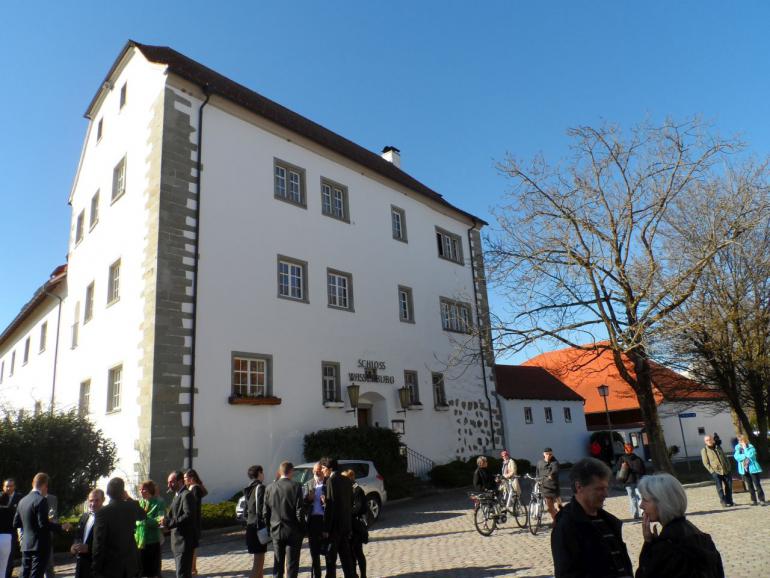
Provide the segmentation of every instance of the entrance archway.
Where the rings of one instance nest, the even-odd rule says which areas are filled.
[[[358,423],[359,427],[374,426],[389,428],[390,427],[388,406],[387,408],[387,399],[377,392],[370,391],[362,394],[359,397]]]

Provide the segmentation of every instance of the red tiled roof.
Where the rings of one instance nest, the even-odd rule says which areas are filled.
[[[552,400],[583,401],[583,398],[547,371],[539,367],[504,365],[495,365],[496,391],[506,399],[529,399]]]
[[[467,217],[478,224],[487,225],[484,220],[453,205],[444,199],[442,195],[423,184],[380,156],[289,109],[234,81],[168,47],[147,45],[129,40],[108,73],[104,83],[92,100],[85,114],[86,118],[91,118],[93,109],[125,54],[132,48],[137,48],[149,62],[166,65],[170,72],[206,90],[208,94],[214,94],[229,100],[262,117],[288,129],[389,179]]]
[[[585,414],[605,411],[604,401],[598,392],[598,386],[605,384],[609,386],[607,404],[610,411],[616,411],[640,408],[635,393],[631,387],[620,375],[614,363],[612,352],[600,347],[595,350],[586,350],[570,348],[544,353],[525,362],[525,366],[537,366],[545,369],[586,400]],[[683,376],[657,363],[650,361],[653,391],[657,404],[667,401],[715,401],[724,399],[721,393]],[[624,356],[624,364],[628,372],[633,376],[635,372],[629,359]]]
[[[38,289],[30,300],[25,304],[17,315],[0,335],[0,344],[4,343],[10,336],[24,321],[49,295],[58,286],[66,279],[67,273],[67,265],[65,264],[57,267],[51,274],[48,280]]]

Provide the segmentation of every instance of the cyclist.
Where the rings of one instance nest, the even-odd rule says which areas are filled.
[[[546,447],[543,452],[543,460],[539,461],[536,468],[536,476],[542,480],[542,494],[545,500],[547,509],[553,520],[556,518],[557,510],[555,503],[561,508],[560,488],[558,475],[559,467],[558,460],[554,457],[552,448]]]
[[[479,456],[476,461],[477,463],[477,467],[473,475],[473,486],[475,490],[481,492],[490,491],[495,492],[496,490],[494,478],[488,469],[488,462],[486,456]]]
[[[503,449],[500,454],[502,461],[501,474],[502,480],[501,487],[502,487],[506,497],[506,507],[513,493],[520,494],[520,487],[516,478],[517,474],[516,462],[510,457],[508,450]]]

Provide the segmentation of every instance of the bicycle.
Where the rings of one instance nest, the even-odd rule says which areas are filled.
[[[526,478],[534,482],[530,497],[530,501],[528,509],[529,517],[529,529],[532,535],[536,535],[542,524],[543,511],[545,510],[545,500],[542,494],[541,487],[543,478],[532,477],[527,473]]]
[[[499,496],[495,492],[489,491],[478,493],[471,493],[470,498],[474,504],[474,525],[479,534],[486,537],[491,535],[497,527],[498,523],[505,523],[507,520],[507,515],[505,509],[501,507]]]
[[[504,509],[512,515],[517,525],[521,528],[526,528],[528,524],[528,509],[522,504],[520,492],[514,492],[512,483],[514,478],[517,479],[521,476],[514,476],[513,479],[504,479],[502,481],[501,504]]]

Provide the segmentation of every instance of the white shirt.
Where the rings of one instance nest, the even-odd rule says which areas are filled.
[[[82,543],[86,543],[93,527],[95,520],[95,513],[89,513],[89,517],[87,521],[83,536]]]

